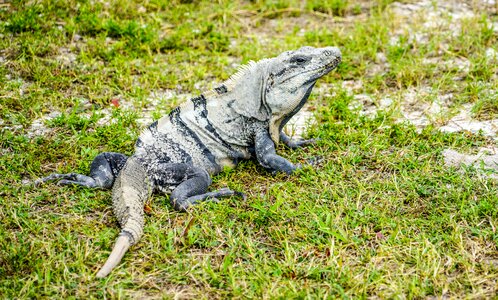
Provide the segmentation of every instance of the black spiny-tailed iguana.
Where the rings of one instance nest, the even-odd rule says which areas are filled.
[[[277,57],[249,63],[224,83],[213,90],[196,97],[176,108],[168,115],[151,124],[139,137],[135,146],[135,153],[130,157],[117,153],[110,152],[99,154],[90,165],[90,177],[75,173],[63,174],[53,174],[36,182],[58,179],[60,184],[75,184],[95,188],[112,188],[113,211],[121,227],[121,232],[107,261],[97,274],[99,278],[106,277],[120,261],[129,247],[137,242],[143,234],[144,222],[144,204],[154,190],[170,194],[170,201],[175,209],[181,211],[198,202],[221,197],[241,194],[228,189],[208,192],[208,187],[211,183],[211,175],[217,174],[226,166],[235,166],[240,160],[255,157],[262,166],[274,172],[292,173],[298,167],[276,153],[275,146],[280,140],[289,147],[294,148],[310,143],[310,141],[293,141],[282,132],[283,125],[302,108],[317,80],[338,66],[341,60],[341,52],[335,47],[318,48],[303,47],[298,50],[285,52]]]

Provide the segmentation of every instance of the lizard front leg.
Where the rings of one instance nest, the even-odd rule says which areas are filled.
[[[261,129],[255,133],[255,151],[256,157],[259,163],[264,167],[271,171],[282,172],[290,174],[299,167],[290,162],[286,159],[276,154],[275,144],[271,138],[269,133],[265,130]]]

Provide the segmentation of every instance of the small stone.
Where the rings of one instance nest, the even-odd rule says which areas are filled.
[[[366,104],[372,104],[373,102],[372,97],[366,94],[358,94],[353,96],[355,100]]]
[[[485,53],[486,58],[493,61],[498,59],[498,51],[492,48],[488,48]]]
[[[446,149],[442,151],[442,153],[446,167],[457,167],[464,166],[473,167],[479,170],[487,170],[498,171],[498,154],[487,154],[487,151],[481,151],[475,155],[469,155],[450,149]],[[497,178],[498,174],[492,174],[487,177]]]
[[[392,105],[393,101],[391,98],[387,97],[381,99],[380,100],[379,104],[381,108],[386,108]]]
[[[385,63],[387,62],[387,58],[385,54],[382,52],[378,52],[376,55],[376,60],[380,63]]]

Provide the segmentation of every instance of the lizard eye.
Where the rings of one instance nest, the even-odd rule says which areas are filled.
[[[309,61],[309,57],[301,55],[297,55],[293,57],[292,57],[290,61],[291,63],[302,64],[307,63],[305,62]]]

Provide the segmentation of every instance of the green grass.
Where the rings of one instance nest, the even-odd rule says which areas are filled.
[[[391,1],[289,1],[128,1],[43,1],[0,3],[0,234],[0,297],[5,298],[256,298],[423,298],[427,297],[492,298],[498,291],[498,184],[470,167],[460,170],[445,167],[441,152],[448,148],[471,153],[480,147],[497,145],[492,138],[466,132],[450,134],[440,132],[434,124],[419,130],[406,122],[399,122],[394,111],[380,111],[369,119],[350,107],[355,97],[340,83],[353,80],[363,82],[355,93],[365,93],[377,100],[402,94],[411,89],[432,88],[430,97],[453,93],[452,110],[471,103],[475,119],[489,120],[498,118],[497,85],[497,64],[485,55],[487,48],[497,49],[498,35],[491,27],[498,17],[475,8],[475,17],[463,21],[455,34],[447,27],[425,31],[425,39],[415,40],[410,30],[396,32],[404,24],[423,30],[423,21],[416,14],[408,22],[388,9]],[[181,94],[197,94],[228,78],[240,64],[303,46],[340,46],[344,56],[340,67],[318,83],[310,101],[316,109],[317,125],[310,128],[307,135],[321,138],[319,144],[292,152],[279,145],[278,152],[296,163],[315,156],[325,157],[319,168],[306,168],[293,176],[271,175],[251,160],[215,177],[212,189],[227,187],[247,193],[245,202],[236,198],[200,205],[184,214],[173,211],[166,196],[156,195],[146,222],[145,235],[107,279],[96,280],[94,276],[107,257],[119,230],[111,211],[110,192],[49,184],[37,188],[21,184],[23,180],[41,177],[55,171],[87,173],[93,157],[104,150],[130,154],[141,127],[138,121],[146,112],[156,119],[183,100]],[[43,136],[32,135],[32,124],[54,110],[62,114],[41,123],[46,126]],[[152,107],[151,92],[172,92],[173,96]],[[468,61],[468,71],[453,63],[459,59]],[[381,63],[378,53],[384,54],[386,61]],[[119,108],[110,104],[117,99]],[[396,34],[398,43],[390,42]]]

